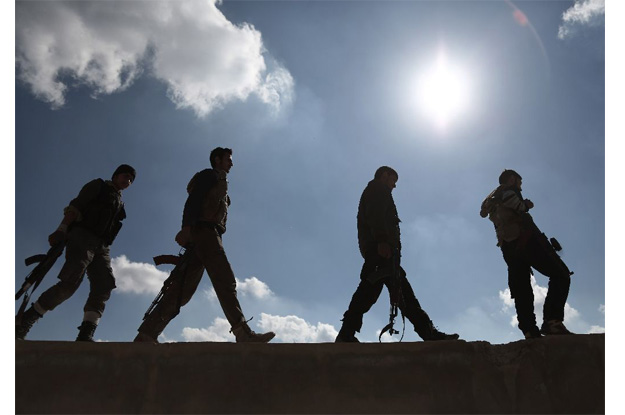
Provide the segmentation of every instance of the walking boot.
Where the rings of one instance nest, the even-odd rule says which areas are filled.
[[[93,337],[95,331],[97,327],[95,323],[87,321],[83,321],[80,327],[78,327],[79,331],[76,341],[94,342]]]
[[[438,330],[436,327],[433,327],[429,338],[423,340],[429,341],[444,340],[457,340],[459,339],[459,335],[455,333],[451,334],[447,334]]]
[[[544,335],[569,335],[574,334],[567,329],[564,325],[562,321],[558,320],[549,320],[543,322],[540,332]]]
[[[236,343],[249,342],[256,342],[267,343],[276,336],[274,332],[261,333],[261,334],[253,332],[245,321],[231,327],[233,328],[229,331],[234,334],[236,339]]]
[[[424,334],[418,333],[423,339],[425,341],[451,340],[457,340],[459,337],[459,335],[455,333],[451,334],[447,334],[438,330],[434,325],[430,322],[429,326]]]
[[[352,330],[348,330],[342,327],[339,332],[335,340],[335,343],[352,342],[359,343],[359,341],[355,336],[355,331]]]
[[[145,342],[149,343],[158,344],[159,343],[157,339],[148,334],[144,332],[139,331],[136,337],[134,338],[133,342]]]
[[[29,331],[37,320],[43,316],[37,312],[32,305],[28,310],[23,313],[21,320],[18,324],[16,321],[15,332],[15,336],[16,340],[24,340]]]
[[[523,332],[525,339],[541,338],[542,336],[541,332],[535,325],[534,327],[529,329],[529,330]]]

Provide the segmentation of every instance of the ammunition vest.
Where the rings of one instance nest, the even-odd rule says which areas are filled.
[[[74,223],[76,226],[84,228],[101,238],[107,245],[111,245],[122,226],[122,220],[126,218],[126,214],[120,192],[116,190],[113,186],[108,184],[102,179],[96,179],[100,184],[100,191],[96,198],[89,203],[81,212],[82,220]]]
[[[202,201],[198,221],[212,224],[216,226],[221,234],[225,233],[227,219],[228,209],[231,202],[228,193],[228,188],[227,175],[225,172],[213,169],[206,169],[195,174],[187,186],[187,191],[190,195],[196,184],[196,180],[199,175],[210,175],[214,184],[208,189],[206,189],[206,193]]]
[[[357,222],[359,249],[364,258],[366,253],[372,251],[377,252],[377,244],[380,242],[387,242],[392,247],[401,251],[400,230],[400,221],[396,207],[390,189],[383,184],[372,179],[363,192],[358,207]]]

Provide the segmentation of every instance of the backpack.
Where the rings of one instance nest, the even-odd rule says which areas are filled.
[[[480,215],[483,219],[487,217],[492,218],[492,216],[496,211],[498,207],[501,202],[501,191],[504,186],[500,185],[489,194],[484,200],[481,205]]]

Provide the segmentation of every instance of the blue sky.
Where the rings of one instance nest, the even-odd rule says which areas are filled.
[[[47,236],[59,225],[63,209],[89,179],[110,176],[117,165],[125,162],[137,168],[137,180],[124,194],[128,217],[111,251],[117,284],[95,336],[100,341],[130,341],[170,269],[152,266],[153,255],[179,252],[173,237],[179,229],[188,179],[208,165],[209,150],[217,146],[233,147],[234,166],[229,176],[232,203],[224,244],[239,283],[240,302],[253,330],[275,330],[277,342],[332,342],[356,286],[362,261],[357,246],[355,217],[359,196],[378,166],[390,165],[400,173],[394,196],[402,222],[403,266],[420,302],[440,330],[459,333],[462,339],[504,343],[521,339],[507,289],[506,265],[497,246],[492,224],[478,215],[481,201],[495,186],[503,168],[514,168],[524,177],[524,196],[534,201],[533,218],[548,236],[556,236],[564,248],[564,259],[574,273],[564,321],[573,332],[584,333],[605,331],[605,35],[603,1],[390,1],[184,1],[15,2],[15,286],[20,287],[29,269],[22,264],[25,257],[47,251]],[[160,341],[234,341],[206,274],[195,296],[166,329]],[[34,340],[74,340],[88,290],[86,281],[72,298],[39,320],[28,336]],[[388,296],[385,292],[365,318],[360,341],[375,341],[388,319]],[[540,322],[547,278],[535,274],[536,314]],[[61,259],[36,292],[35,297],[55,282]],[[404,341],[421,340],[408,324]]]

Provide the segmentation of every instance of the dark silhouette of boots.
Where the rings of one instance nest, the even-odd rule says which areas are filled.
[[[359,341],[355,336],[355,332],[354,330],[350,330],[343,328],[341,328],[335,340],[335,343],[352,342],[359,343]]]
[[[21,320],[18,324],[16,321],[15,332],[15,338],[18,340],[24,340],[29,331],[37,320],[43,316],[35,310],[32,305],[28,310],[23,313]]]
[[[459,335],[455,333],[451,334],[447,334],[438,330],[436,327],[432,326],[432,327],[429,334],[426,338],[424,338],[425,341],[446,340],[457,340],[459,337]]]
[[[231,331],[235,336],[237,343],[246,342],[255,342],[266,343],[270,341],[276,334],[272,332],[262,333],[255,333],[247,324],[247,322],[242,322],[233,327],[232,327]]]
[[[427,314],[420,308],[418,312],[407,315],[408,319],[413,323],[415,330],[420,337],[425,341],[448,340],[455,340],[459,339],[459,334],[447,334],[438,330],[434,325],[432,321]]]
[[[76,341],[81,341],[94,342],[93,337],[95,331],[97,327],[95,323],[87,321],[83,321],[80,327],[78,327],[79,331]]]

